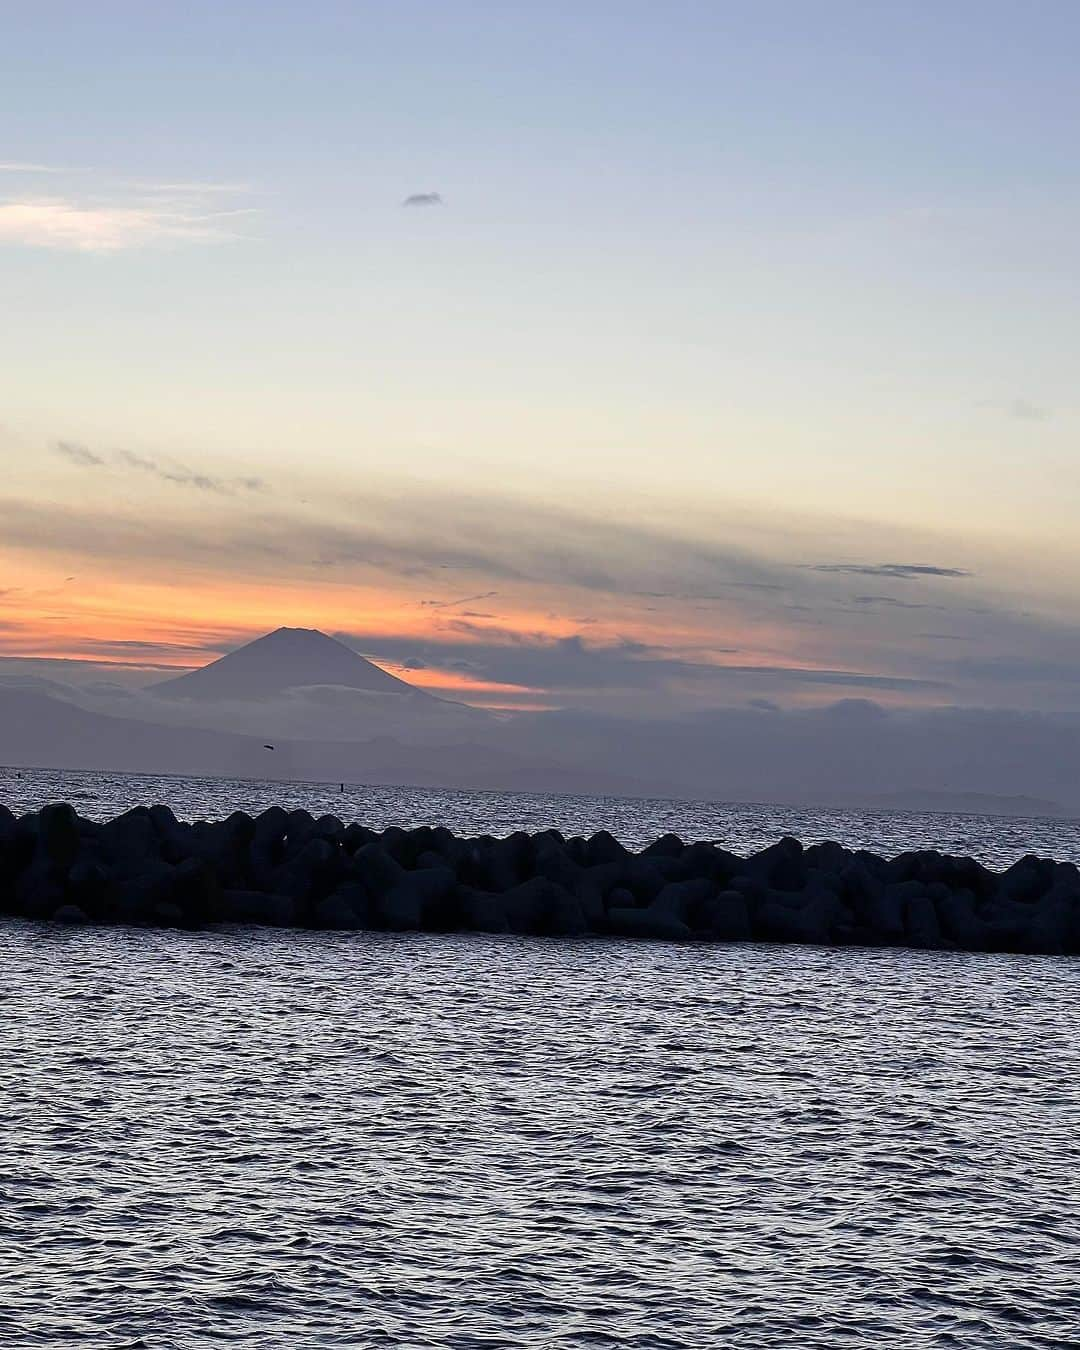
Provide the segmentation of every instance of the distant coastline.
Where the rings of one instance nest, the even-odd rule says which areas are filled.
[[[1014,796],[973,792],[961,792],[920,789],[912,789],[873,795],[867,798],[865,805],[870,808],[946,814],[956,813],[1025,818],[1046,818],[1077,819],[1077,812],[1056,801],[1024,795]]]

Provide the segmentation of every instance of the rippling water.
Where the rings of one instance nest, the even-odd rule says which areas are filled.
[[[616,1347],[1057,1347],[1076,1344],[1080,1213],[1080,1051],[1075,1033],[1080,966],[1055,959],[760,947],[698,948],[480,937],[48,930],[10,922],[0,929],[0,1270],[0,1343],[21,1347],[203,1346]]]
[[[769,946],[690,947],[601,941],[237,930],[201,932],[53,928],[12,921],[0,924],[0,1346],[175,1350],[206,1346],[459,1348],[841,1350],[872,1345],[1013,1350],[1078,1344],[1080,1243],[1080,963],[1052,958]],[[437,819],[460,830],[607,827],[636,844],[668,828],[749,848],[788,832],[896,849],[927,842],[1002,861],[1030,849],[1080,857],[1072,823],[1017,821],[378,789],[331,788],[9,772],[0,794],[16,810],[65,796],[94,816],[158,798],[191,817],[282,802],[388,824]]]

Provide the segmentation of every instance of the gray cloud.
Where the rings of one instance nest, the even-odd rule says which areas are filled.
[[[426,599],[419,601],[420,608],[437,608],[442,609],[455,607],[459,605],[495,597],[499,592],[492,590],[450,600]]]
[[[412,208],[417,207],[421,208],[441,206],[445,205],[444,198],[437,192],[412,193],[403,200],[402,206]]]
[[[980,406],[998,411],[1007,417],[1017,420],[1031,422],[1043,422],[1049,420],[1053,413],[1047,408],[1039,405],[1023,397],[1017,397],[1010,400],[983,400]]]
[[[237,476],[226,478],[201,473],[176,462],[155,460],[126,450],[116,451],[108,458],[76,442],[60,440],[53,447],[55,452],[79,467],[104,467],[110,464],[127,469],[133,469],[153,475],[166,482],[182,486],[189,486],[201,491],[228,495],[236,491],[261,492],[266,486],[263,480],[256,476]]]
[[[113,458],[117,464],[148,473],[166,482],[182,486],[189,486],[201,491],[223,494],[228,494],[237,490],[256,492],[264,490],[265,485],[262,479],[252,476],[224,478],[208,475],[190,469],[182,465],[154,460],[128,451],[117,451]]]
[[[106,462],[104,458],[79,443],[63,440],[56,442],[54,448],[57,453],[71,462],[80,466],[87,467],[103,466]]]
[[[1050,411],[1023,398],[1015,398],[1007,406],[1008,415],[1017,420],[1042,422],[1048,420],[1051,416]]]
[[[875,564],[831,563],[807,565],[809,570],[820,573],[831,574],[858,575],[901,580],[916,579],[926,577],[949,578],[962,578],[974,575],[966,569],[919,563],[881,563]]]
[[[948,688],[955,701],[1073,706],[1075,685],[1008,679],[994,661],[1024,657],[1080,666],[1080,626],[1017,612],[988,594],[983,604],[913,609],[921,585],[969,573],[928,563],[825,563],[821,570],[764,560],[723,539],[686,539],[674,528],[597,516],[576,509],[422,489],[413,484],[407,491],[377,490],[327,503],[322,513],[290,506],[283,496],[255,498],[240,511],[236,494],[198,493],[204,528],[192,528],[191,506],[156,512],[153,519],[118,501],[110,506],[0,499],[0,535],[8,548],[51,557],[65,572],[76,571],[82,557],[170,574],[175,566],[266,581],[317,577],[312,560],[335,569],[339,585],[386,585],[389,577],[420,579],[410,589],[426,639],[389,638],[371,653],[399,663],[411,657],[446,669],[455,659],[492,682],[556,690],[599,706],[605,688],[637,691],[636,711],[656,692],[658,705],[672,708],[802,691],[804,700],[815,689],[910,692]],[[508,636],[503,621],[478,618],[485,606],[469,600],[491,589],[507,597],[504,613],[557,605],[561,615],[580,614],[578,646],[558,648],[542,633]],[[599,615],[622,614],[633,637],[648,593],[682,638],[652,649],[599,641],[585,622]],[[965,647],[978,663],[957,667],[946,641],[919,640],[933,614],[932,628],[949,638],[952,622],[962,623]],[[713,638],[685,636],[693,603],[727,594],[727,604],[692,624]],[[874,576],[878,585],[852,592],[851,568]],[[754,649],[754,664],[736,665],[731,647]],[[974,580],[963,590],[976,603],[985,599]],[[592,599],[569,593],[569,587],[589,589]],[[875,622],[856,624],[859,611]],[[437,601],[420,609],[420,595]],[[901,596],[884,595],[895,584]]]
[[[865,606],[873,606],[877,605],[914,610],[919,609],[939,609],[943,607],[914,602],[909,602],[888,596],[876,595],[857,595],[850,598],[853,604]]]
[[[590,642],[578,634],[559,638],[481,626],[455,619],[430,640],[419,645],[414,639],[367,633],[335,634],[367,655],[408,666],[409,661],[422,661],[423,668],[464,669],[473,676],[526,689],[540,688],[559,698],[591,692],[632,691],[665,691],[674,682],[692,684],[701,695],[722,698],[725,688],[745,682],[799,688],[811,686],[889,690],[915,690],[947,687],[942,679],[831,669],[790,668],[779,664],[737,663],[716,664],[714,660],[690,659],[660,647],[626,639],[610,642]],[[709,657],[737,655],[735,647],[710,647]]]

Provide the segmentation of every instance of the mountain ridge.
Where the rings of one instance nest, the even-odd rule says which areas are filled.
[[[203,667],[149,686],[155,694],[171,698],[222,701],[259,699],[277,695],[296,688],[327,685],[420,700],[442,701],[379,667],[343,643],[316,629],[280,627],[232,651]]]

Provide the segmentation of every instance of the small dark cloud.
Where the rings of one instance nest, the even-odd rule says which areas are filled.
[[[59,441],[54,444],[55,452],[80,467],[101,467],[110,464],[151,474],[164,481],[183,486],[190,486],[202,491],[227,494],[237,490],[259,492],[265,489],[265,482],[257,476],[241,476],[229,478],[216,477],[192,470],[181,464],[156,460],[125,450],[117,451],[108,458],[76,442]]]
[[[772,700],[765,698],[756,697],[748,700],[748,706],[758,710],[773,713],[778,713],[783,711],[782,706]]]
[[[421,608],[451,608],[460,605],[496,597],[499,592],[492,590],[485,592],[449,600],[426,599],[419,602]],[[471,617],[492,617],[485,615],[474,615]]]
[[[1047,421],[1051,415],[1048,409],[1035,404],[1023,398],[1016,398],[1007,405],[1008,415],[1015,419],[1025,421]]]
[[[250,492],[262,491],[265,487],[264,481],[258,477],[246,476],[225,479],[197,472],[179,464],[158,461],[129,451],[118,451],[114,457],[115,463],[151,474],[166,482],[182,486],[189,486],[201,491],[222,494],[228,494],[238,489]]]
[[[409,657],[401,663],[403,668],[409,670],[423,670],[427,668],[427,663],[416,657]]]
[[[176,653],[185,654],[201,654],[210,651],[216,654],[219,649],[216,645],[209,647],[205,644],[199,643],[169,642],[156,642],[133,639],[99,639],[83,635],[79,640],[79,648],[103,654],[117,654],[140,653],[160,655]]]
[[[828,717],[864,721],[870,720],[875,721],[885,719],[888,715],[886,709],[876,701],[864,698],[845,698],[832,703],[822,710]]]
[[[890,596],[874,595],[858,595],[851,597],[852,603],[863,606],[871,606],[880,605],[906,609],[918,609],[937,608],[939,607],[913,602],[904,601]]]
[[[1045,422],[1053,415],[1049,409],[1022,397],[1017,397],[1010,400],[983,400],[980,406],[995,410],[1007,417],[1017,420],[1031,422]]]
[[[437,192],[412,193],[402,201],[402,207],[436,207],[445,205],[444,198]]]
[[[807,564],[808,570],[829,574],[855,575],[904,580],[918,579],[925,577],[950,578],[963,578],[973,575],[969,570],[921,563],[886,563],[870,564],[851,563]]]
[[[134,691],[125,686],[113,681],[100,680],[102,681],[91,681],[81,686],[83,692],[92,695],[111,698],[132,699],[136,696]]]
[[[85,467],[103,466],[106,462],[104,458],[79,443],[62,440],[55,443],[54,450],[60,455],[75,464]]]

